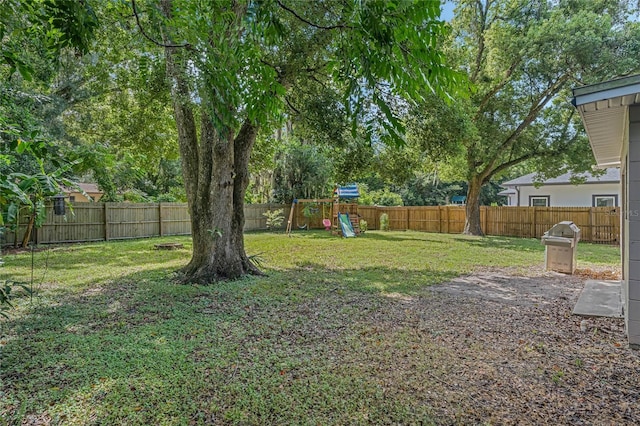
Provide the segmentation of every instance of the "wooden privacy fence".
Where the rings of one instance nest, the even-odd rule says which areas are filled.
[[[68,209],[65,216],[55,216],[52,207],[48,205],[46,218],[42,227],[34,230],[33,237],[37,244],[114,240],[175,235],[189,235],[191,231],[190,219],[186,203],[85,203],[72,203],[72,209]],[[273,204],[245,205],[245,230],[257,230],[266,228],[266,219],[262,214],[270,209],[282,208],[287,215],[289,207]],[[22,241],[29,218],[22,215],[17,232],[5,232],[1,240],[2,244],[11,245]]]
[[[595,243],[618,244],[620,237],[620,208],[604,207],[533,207],[484,206],[480,207],[482,229],[487,235],[529,238],[539,238],[555,224],[561,221],[573,221],[581,230],[581,240]],[[389,230],[411,230],[441,233],[462,233],[465,222],[465,208],[461,206],[390,207],[359,206],[358,212],[363,220],[367,221],[369,229],[380,229],[380,217],[384,212],[389,216]]]
[[[113,240],[174,235],[188,235],[191,231],[190,221],[186,203],[72,203],[73,211],[64,216],[54,216],[52,207],[47,209],[47,216],[43,227],[33,231],[36,244]],[[575,207],[481,207],[482,230],[488,235],[530,238],[539,238],[556,223],[567,220],[573,221],[581,230],[581,240],[590,242],[618,244],[620,236],[620,208],[602,207],[589,208]],[[410,230],[454,234],[463,232],[465,220],[465,208],[460,206],[382,207],[374,206],[358,206],[358,215],[367,222],[370,230],[380,229],[380,216],[384,213],[388,214],[390,230]],[[245,205],[245,231],[266,229],[266,218],[262,215],[268,210],[283,209],[284,218],[288,218],[290,206],[275,204]],[[1,241],[4,245],[22,241],[28,219],[22,216],[17,233],[6,232]],[[309,223],[310,227],[322,228],[321,219]]]

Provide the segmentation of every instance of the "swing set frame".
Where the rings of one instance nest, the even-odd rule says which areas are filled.
[[[355,188],[356,195],[342,196],[339,190],[346,187],[335,186],[333,198],[310,199],[294,199],[292,203],[287,223],[286,232],[289,237],[294,226],[300,229],[309,229],[311,224],[307,220],[301,227],[298,222],[298,206],[311,203],[322,204],[322,224],[327,230],[331,229],[334,235],[342,234],[338,215],[347,213],[352,226],[356,235],[360,233],[359,224],[358,203],[348,202],[340,202],[341,198],[351,200],[359,198],[359,194],[355,185],[351,186]],[[330,207],[328,216],[325,208],[328,203]]]
[[[299,225],[298,220],[298,206],[311,203],[318,204],[322,204],[322,220],[329,219],[333,216],[333,204],[335,200],[332,198],[326,198],[322,199],[294,199],[292,203],[287,224],[286,232],[289,237],[294,226],[300,229],[309,229],[310,225],[308,221],[301,226]],[[329,203],[329,215],[325,215],[325,205]]]

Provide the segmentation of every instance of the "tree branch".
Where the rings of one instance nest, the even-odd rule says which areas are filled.
[[[563,148],[559,147],[545,151],[540,151],[536,149],[515,159],[512,159],[492,169],[485,178],[485,182],[489,180],[494,175],[515,165],[532,158],[537,157],[539,158],[557,155],[563,151]],[[562,132],[562,136],[558,139],[562,140],[566,137],[570,127],[571,120],[575,113],[575,109],[572,109],[569,117],[568,117]],[[572,138],[567,141],[563,146],[568,146],[575,142],[579,133],[575,132]]]
[[[167,44],[160,42],[156,40],[146,33],[140,21],[136,5],[135,0],[131,0],[132,7],[134,16],[138,27],[142,35],[150,41],[158,46],[168,48],[166,47],[177,48],[186,48],[190,47],[190,43],[178,44],[180,45],[174,44]]]
[[[313,23],[301,16],[292,9],[283,4],[280,0],[277,0],[277,4],[283,9],[290,13],[296,18],[306,24],[314,28],[325,30],[329,30],[345,28],[352,28],[349,26],[344,24],[328,26],[324,26]]]
[[[563,129],[561,139],[563,139],[566,137],[569,130],[572,119],[575,114],[577,110],[576,108],[571,108],[569,117],[568,117]],[[573,140],[577,134],[577,131],[574,135],[574,138],[571,139]]]
[[[483,109],[492,97],[502,89],[508,83],[511,76],[520,62],[519,58],[510,66],[502,80],[482,98],[477,111],[474,118],[474,121],[477,121],[483,110]]]
[[[199,183],[199,167],[200,161],[198,149],[198,135],[193,108],[189,101],[190,91],[184,75],[183,62],[180,56],[186,52],[170,47],[168,35],[163,34],[163,40],[165,44],[165,64],[167,77],[170,81],[174,112],[178,133],[178,139],[182,169],[189,208],[192,209],[197,204]],[[161,5],[162,11],[167,18],[171,18],[171,0],[162,0]]]
[[[483,8],[482,2],[478,0],[476,3],[477,10],[480,16],[480,19],[478,33],[478,50],[475,61],[475,67],[470,78],[471,82],[476,82],[476,78],[477,79],[480,72],[482,61],[484,56],[485,42],[485,34],[484,34],[487,29],[487,19],[491,2],[487,1]]]
[[[294,107],[287,96],[285,96],[285,101],[289,107],[290,108],[296,113],[296,114],[301,115],[301,113],[298,109]]]
[[[510,148],[515,142],[522,133],[537,117],[540,112],[546,105],[562,88],[572,75],[568,72],[558,78],[557,81],[541,93],[531,107],[527,115],[518,126],[503,142],[496,150],[496,153],[504,152]],[[483,170],[481,173],[482,176],[489,174],[494,167],[497,161],[498,154],[496,154],[493,159]]]
[[[483,184],[487,182],[495,175],[500,172],[518,164],[529,159],[536,157],[542,157],[551,155],[551,152],[544,152],[532,151],[517,158],[513,159],[498,166],[489,172],[484,176],[482,180]]]

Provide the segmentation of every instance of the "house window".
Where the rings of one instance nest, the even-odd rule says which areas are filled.
[[[593,195],[593,207],[616,207],[618,204],[618,195]]]
[[[75,196],[70,196],[69,199],[70,202],[75,202]]]
[[[550,204],[550,196],[529,196],[529,206],[540,207],[548,207]]]

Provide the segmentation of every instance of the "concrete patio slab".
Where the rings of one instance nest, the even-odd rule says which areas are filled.
[[[621,296],[621,281],[610,281],[588,280],[585,285],[574,308],[573,313],[575,315],[594,317],[602,317],[623,318],[623,306]]]

